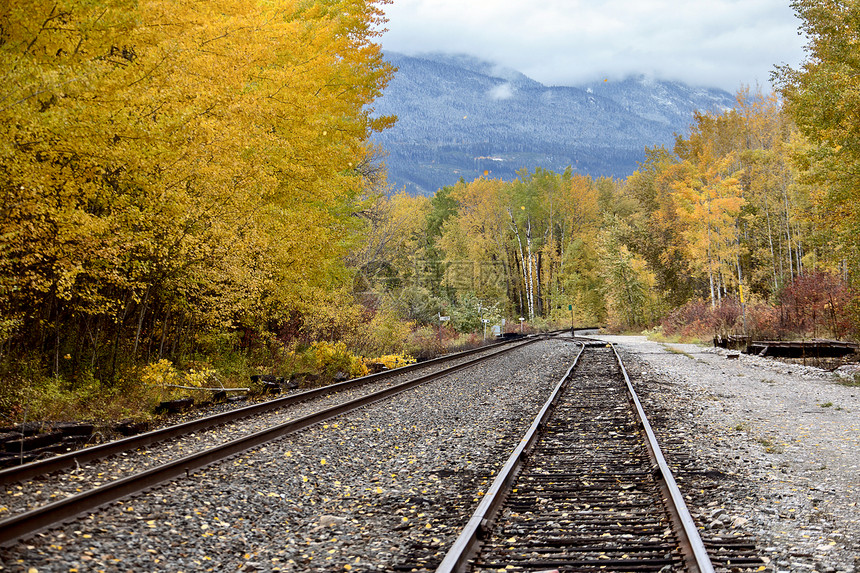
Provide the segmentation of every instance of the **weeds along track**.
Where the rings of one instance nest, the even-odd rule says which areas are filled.
[[[649,441],[650,428],[614,350],[606,345],[589,343],[523,441],[495,482],[470,522],[437,571],[494,571],[714,571],[656,442]]]
[[[57,458],[0,471],[3,486],[0,503],[0,543],[7,543],[110,502],[189,472],[281,436],[489,359],[541,339],[533,338],[524,342],[495,345],[408,367],[311,391],[166,428],[110,444],[69,453]]]

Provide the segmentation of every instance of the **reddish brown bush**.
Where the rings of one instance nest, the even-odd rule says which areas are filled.
[[[784,329],[780,322],[780,316],[778,308],[767,304],[753,304],[746,307],[746,329],[748,334],[754,338],[759,339],[778,339],[786,337],[787,333]]]
[[[712,308],[709,301],[703,300],[691,301],[673,311],[661,321],[663,332],[668,335],[680,335],[686,337],[706,338],[716,335],[741,334],[744,330],[743,310],[737,299],[725,298],[717,305]],[[749,330],[749,316],[747,316],[747,330]]]
[[[841,277],[824,271],[817,270],[798,277],[781,292],[779,299],[780,322],[783,330],[789,331],[801,337],[817,337],[826,336],[838,338],[846,336],[852,329],[851,318],[854,294],[848,284]]]
[[[702,300],[692,301],[674,310],[661,321],[664,334],[697,337],[745,333],[758,339],[775,339],[817,337],[841,338],[857,334],[855,317],[860,316],[860,301],[847,283],[838,276],[822,271],[815,271],[797,278],[781,292],[776,306],[758,303],[746,305],[745,313],[738,300],[731,298],[724,298],[719,305],[712,308],[709,301]]]
[[[695,300],[675,309],[660,322],[665,334],[669,335],[696,336],[710,336],[720,332],[720,326],[725,324],[731,313],[727,311],[719,317],[711,307],[710,303],[704,300]]]

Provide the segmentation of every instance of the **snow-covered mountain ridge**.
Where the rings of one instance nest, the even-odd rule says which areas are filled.
[[[656,80],[642,76],[618,81],[603,80],[575,87],[546,86],[518,72],[465,56],[433,55],[415,57],[389,52],[385,58],[399,69],[383,97],[374,104],[374,115],[398,115],[398,123],[373,139],[386,150],[390,183],[411,193],[430,194],[445,185],[453,184],[461,177],[469,181],[488,171],[491,177],[513,179],[518,169],[541,167],[562,172],[568,165],[577,171],[595,176],[627,177],[644,158],[645,148],[660,145],[672,146],[676,134],[687,134],[695,110],[720,112],[735,105],[734,96],[722,90],[687,86],[681,83]]]

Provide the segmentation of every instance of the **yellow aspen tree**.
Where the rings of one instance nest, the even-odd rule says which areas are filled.
[[[458,205],[456,214],[447,220],[443,227],[443,234],[439,244],[444,251],[451,273],[456,273],[461,281],[470,284],[475,295],[482,300],[507,304],[507,288],[510,272],[507,262],[506,240],[507,234],[506,214],[501,199],[501,191],[506,184],[502,180],[482,178],[454,187],[452,194]]]
[[[720,282],[735,274],[731,271],[737,259],[738,231],[736,221],[744,201],[738,178],[739,173],[734,170],[736,160],[730,155],[721,158],[713,157],[710,148],[706,145],[696,164],[686,161],[686,177],[674,183],[680,216],[686,221],[687,227],[686,233],[689,255],[694,267],[707,277],[712,307],[716,304],[726,286]]]
[[[16,278],[0,285],[12,298],[6,311],[36,321],[35,308],[57,327],[71,316],[102,318],[116,324],[116,342],[128,321],[135,323],[135,347],[149,309],[158,304],[161,315],[178,314],[206,327],[228,328],[240,322],[276,320],[309,299],[305,294],[343,279],[342,257],[354,229],[349,217],[368,182],[362,167],[369,153],[368,134],[389,124],[392,118],[372,119],[370,105],[393,73],[373,40],[383,19],[379,2],[217,0],[195,5],[163,0],[94,3],[72,0],[48,3],[38,0],[2,9],[0,16],[4,36],[0,51],[4,80],[0,89],[0,122],[9,136],[0,143],[6,160],[0,174],[4,205],[0,214],[0,270]]]
[[[856,208],[860,195],[860,94],[857,78],[860,68],[860,3],[853,1],[793,0],[791,5],[799,19],[806,39],[806,59],[797,69],[786,66],[778,68],[773,78],[784,101],[787,113],[794,121],[806,141],[796,147],[796,165],[804,181],[817,187],[813,206],[821,223],[817,229],[829,246],[822,252],[833,264],[850,268],[854,281],[860,274],[860,243],[857,230],[860,226],[860,211]]]

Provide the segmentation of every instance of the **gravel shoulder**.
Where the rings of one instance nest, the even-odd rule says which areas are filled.
[[[641,336],[598,336],[617,345],[626,358],[634,386],[645,389],[659,406],[673,415],[664,417],[683,437],[687,449],[699,464],[726,477],[726,485],[710,491],[705,507],[695,507],[701,498],[691,494],[691,510],[704,534],[717,527],[754,537],[770,572],[860,572],[860,388],[838,384],[838,377],[821,369],[745,355],[730,360],[726,350],[693,345],[652,342]]]

